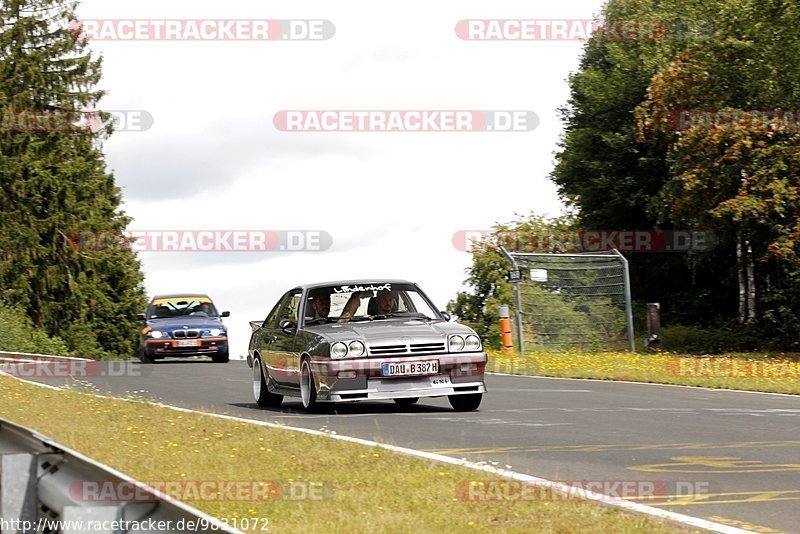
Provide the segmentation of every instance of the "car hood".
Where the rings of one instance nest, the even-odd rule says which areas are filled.
[[[389,342],[403,338],[410,338],[409,343],[433,338],[442,340],[451,334],[475,334],[472,329],[461,324],[442,321],[426,321],[414,319],[389,319],[339,324],[330,324],[307,327],[308,331],[324,336],[332,341],[359,339],[364,339],[367,343],[384,342]]]
[[[190,329],[209,328],[219,328],[222,324],[222,319],[218,317],[184,316],[180,317],[157,319],[149,319],[146,324],[155,330],[168,330],[188,328]]]

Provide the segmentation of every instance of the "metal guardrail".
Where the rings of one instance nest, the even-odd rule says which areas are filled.
[[[49,355],[41,354],[17,352],[0,351],[0,360],[40,361],[44,360],[67,361],[94,361],[87,358],[64,356]]]
[[[80,532],[95,532],[100,534],[185,532],[239,532],[217,519],[151,488],[25,427],[0,419],[0,529],[4,533],[55,532],[65,534],[76,534]],[[119,485],[134,489],[137,499],[128,501],[86,502],[75,489],[88,482],[93,483]]]

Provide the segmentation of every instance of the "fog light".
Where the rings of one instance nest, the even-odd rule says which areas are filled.
[[[352,379],[356,378],[357,374],[356,371],[343,371],[338,373],[338,378],[343,379]]]
[[[459,369],[463,372],[471,371],[476,370],[477,367],[476,364],[466,363],[462,363]]]

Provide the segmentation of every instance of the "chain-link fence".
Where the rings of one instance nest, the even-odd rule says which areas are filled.
[[[598,350],[633,349],[633,332],[627,260],[615,250],[607,253],[575,254],[505,253],[512,265],[516,300],[518,333],[521,350],[538,346],[559,349]]]

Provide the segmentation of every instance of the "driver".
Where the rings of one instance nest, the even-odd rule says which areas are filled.
[[[397,293],[393,291],[378,291],[377,297],[377,313],[380,315],[385,315],[393,313],[396,309],[398,301]]]

